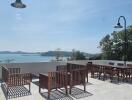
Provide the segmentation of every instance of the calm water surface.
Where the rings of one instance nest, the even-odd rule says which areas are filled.
[[[9,62],[10,59],[10,62],[19,62],[17,63],[22,62],[45,62],[50,61],[55,59],[55,57],[45,56],[41,56],[38,54],[0,54],[0,63],[5,63]]]

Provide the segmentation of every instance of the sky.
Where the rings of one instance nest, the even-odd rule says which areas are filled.
[[[132,25],[132,0],[22,0],[22,1],[27,7],[23,9],[17,9],[10,6],[11,3],[15,1],[16,0],[2,0],[0,4],[0,51],[16,51],[39,52],[45,52],[51,50],[55,50],[59,48],[64,51],[70,51],[73,49],[78,50],[89,53],[100,53],[101,51],[99,47],[98,49],[99,43],[104,36],[113,32],[118,30],[114,28],[115,24],[116,26],[117,20],[121,15],[125,16],[127,21],[127,25]],[[123,20],[121,20],[122,25],[123,24]]]

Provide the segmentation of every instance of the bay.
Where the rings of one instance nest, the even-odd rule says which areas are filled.
[[[0,54],[0,63],[17,63],[32,62],[48,62],[56,59],[54,58],[56,57],[46,56],[42,56],[38,54]],[[65,56],[64,59],[66,60]]]

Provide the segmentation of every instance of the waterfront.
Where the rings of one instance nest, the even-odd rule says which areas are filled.
[[[46,56],[42,56],[38,54],[0,54],[0,63],[10,63],[8,62],[13,63],[17,63],[32,62],[48,62],[56,59],[54,58],[56,57]],[[62,57],[65,59],[66,61],[66,57]]]

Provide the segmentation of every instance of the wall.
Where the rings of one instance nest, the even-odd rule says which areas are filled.
[[[67,63],[64,62],[35,62],[31,63],[16,63],[2,64],[0,66],[6,66],[8,68],[13,68],[11,67],[16,68],[21,68],[21,72],[24,73],[30,72],[31,73],[39,75],[37,74],[41,73],[45,73],[51,71],[55,71],[56,70],[56,66],[59,65],[63,65]],[[0,67],[0,80],[2,77],[2,67]]]
[[[5,66],[9,68],[9,67],[13,67],[14,68],[16,67],[19,68],[17,67],[21,68],[22,73],[24,73],[28,72],[33,73],[38,75],[40,73],[45,73],[50,71],[54,71],[56,70],[56,66],[59,65],[63,65],[67,63],[65,62],[35,62],[31,63],[16,63],[2,64],[0,66],[0,80],[2,77],[2,71],[1,66]],[[70,61],[68,62],[74,63],[86,65],[88,61],[89,63],[89,61],[92,62],[93,64],[108,65],[109,63],[110,62],[114,62],[116,67],[117,63],[123,63],[123,61],[119,61],[107,60],[78,60],[76,61]],[[126,63],[132,64],[132,62],[128,62]]]

